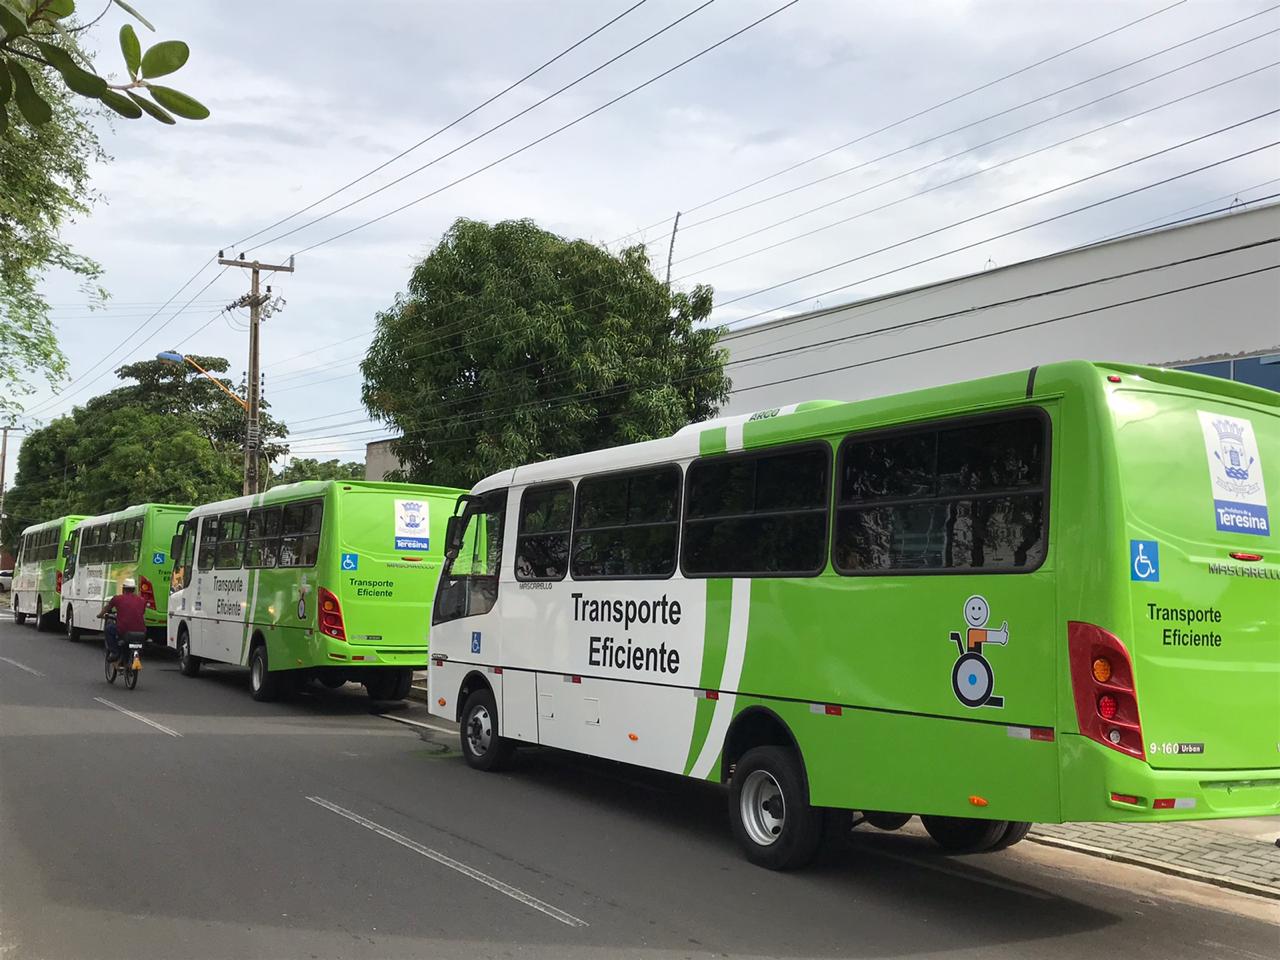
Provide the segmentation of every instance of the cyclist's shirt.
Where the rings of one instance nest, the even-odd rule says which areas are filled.
[[[133,632],[146,632],[145,618],[146,602],[142,597],[135,593],[126,593],[112,597],[108,603],[108,610],[115,610],[117,631],[120,635]]]

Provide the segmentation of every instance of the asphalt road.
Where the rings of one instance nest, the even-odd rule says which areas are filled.
[[[743,861],[728,831],[720,788],[546,750],[523,753],[512,772],[485,776],[464,766],[452,736],[373,715],[360,687],[314,691],[286,704],[258,704],[249,699],[245,673],[225,667],[184,679],[171,659],[150,658],[135,692],[104,683],[96,641],[78,644],[0,620],[0,959],[76,958],[689,957],[717,956],[1071,958],[1108,955],[1133,960],[1275,957],[1280,943],[1276,904],[1030,844],[988,857],[946,858],[915,834],[856,833],[851,848],[802,874],[773,874]],[[421,705],[405,705],[394,715],[432,724]]]

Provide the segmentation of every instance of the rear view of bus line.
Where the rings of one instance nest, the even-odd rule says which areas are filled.
[[[727,784],[730,823],[748,858],[771,869],[803,866],[831,830],[848,830],[855,810],[884,829],[916,816],[947,851],[998,850],[1024,838],[1032,821],[1149,821],[1269,815],[1280,812],[1280,555],[1268,508],[1280,502],[1280,394],[1242,384],[1156,368],[1075,362],[857,403],[818,402],[689,426],[669,438],[508,469],[477,484],[449,525],[447,555],[433,613],[429,706],[436,715],[460,721],[463,757],[480,770],[500,768],[520,743],[544,745]]]

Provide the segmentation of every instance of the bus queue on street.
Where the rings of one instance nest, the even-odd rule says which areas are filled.
[[[483,772],[504,768],[519,747],[555,748],[725,785],[731,827],[748,860],[771,869],[799,868],[858,823],[897,830],[915,816],[948,853],[1001,851],[1024,838],[1033,822],[1146,822],[1274,815],[1280,812],[1280,554],[1274,551],[1269,506],[1280,502],[1280,393],[1235,382],[1161,368],[1077,361],[854,403],[821,400],[688,425],[669,437],[513,467],[482,480],[471,489],[354,481],[306,481],[187,510],[147,505],[96,518],[65,517],[24,529],[15,581],[15,619],[37,615],[47,630],[66,599],[68,635],[83,628],[77,593],[90,566],[108,564],[103,595],[130,557],[152,550],[156,576],[170,566],[164,631],[188,677],[210,663],[247,667],[253,698],[273,701],[314,680],[333,689],[354,680],[375,700],[404,699],[415,670],[427,670],[429,712],[457,723],[464,761]],[[166,550],[145,531],[177,519]]]

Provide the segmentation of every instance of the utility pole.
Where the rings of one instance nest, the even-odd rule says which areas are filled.
[[[260,483],[259,471],[261,438],[260,431],[260,383],[259,330],[263,307],[271,298],[260,293],[260,271],[293,273],[294,269],[292,256],[288,265],[265,264],[258,261],[246,261],[242,253],[238,259],[223,258],[220,250],[218,261],[220,265],[251,269],[251,288],[249,293],[235,302],[236,306],[248,306],[250,310],[249,359],[246,387],[247,396],[243,494],[248,495],[259,493]]]

